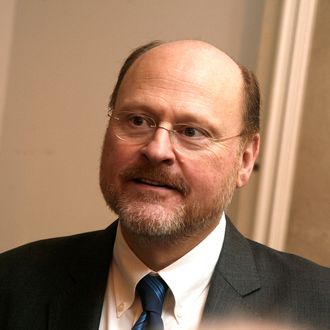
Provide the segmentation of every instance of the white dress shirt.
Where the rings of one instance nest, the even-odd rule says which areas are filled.
[[[225,232],[226,220],[223,214],[217,227],[200,243],[185,255],[158,273],[165,281],[169,287],[165,299],[162,315],[165,329],[175,330],[176,329],[193,330],[198,328],[208,293],[210,280],[222,248]],[[119,224],[117,231],[112,262],[110,268],[106,292],[104,300],[99,330],[129,330],[140,316],[142,309],[140,300],[135,294],[135,288],[140,279],[152,271],[136,257],[123,238]]]

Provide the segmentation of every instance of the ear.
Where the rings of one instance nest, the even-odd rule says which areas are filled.
[[[238,188],[243,187],[248,181],[250,177],[257,157],[259,153],[260,140],[260,136],[259,134],[255,134],[252,139],[246,142],[246,143],[242,151],[241,158],[241,163],[236,184],[237,189]]]

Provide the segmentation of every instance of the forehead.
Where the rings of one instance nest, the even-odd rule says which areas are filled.
[[[207,112],[205,115],[217,116],[220,112],[224,114],[241,114],[242,80],[240,70],[235,62],[226,55],[212,46],[189,44],[184,43],[175,45],[169,44],[161,45],[149,51],[138,59],[127,72],[120,87],[117,102],[120,105],[131,102],[155,102],[167,106],[175,107],[181,111],[193,110]]]

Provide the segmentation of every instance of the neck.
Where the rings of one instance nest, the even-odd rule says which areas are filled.
[[[134,233],[121,226],[122,233],[125,240],[130,248],[141,261],[149,268],[156,272],[168,266],[186,254],[202,241],[211,233],[218,223],[208,228],[204,228],[203,232],[193,234],[188,237],[173,237],[169,236],[163,237],[154,236],[152,237]]]

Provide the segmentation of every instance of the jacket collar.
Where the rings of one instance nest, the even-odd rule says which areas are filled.
[[[223,247],[213,275],[211,280],[209,292],[204,311],[203,320],[205,320],[223,315],[227,316],[231,314],[240,313],[240,315],[251,312],[254,306],[250,306],[244,298],[252,294],[260,289],[260,281],[253,254],[248,242],[237,230],[227,217],[226,232]]]
[[[50,306],[50,313],[49,328],[65,330],[74,329],[98,330],[101,315],[109,268],[110,266],[118,221],[117,221],[103,231],[85,235],[89,239],[84,240],[84,235],[82,235],[79,243],[75,244],[74,251],[69,251],[70,265],[70,272],[63,282],[64,284],[62,292],[54,298]],[[260,289],[260,282],[253,255],[248,242],[236,229],[227,217],[226,232],[223,247],[212,277],[209,292],[203,314],[203,321],[212,318],[236,312],[244,313],[251,311],[251,306],[243,299]]]
[[[55,296],[50,306],[50,311],[49,328],[65,330],[74,329],[98,330],[107,282],[108,273],[111,261],[117,226],[117,221],[106,229],[94,233],[79,235],[78,238],[72,246],[73,251],[68,251],[67,264],[70,263],[70,269],[68,275],[65,279],[59,279],[64,283],[62,292]]]

